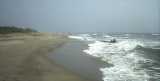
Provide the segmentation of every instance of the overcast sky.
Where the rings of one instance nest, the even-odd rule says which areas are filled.
[[[18,26],[31,27],[40,31],[47,31],[52,32],[56,31],[61,32],[160,32],[160,0],[0,0],[0,25],[7,25]]]

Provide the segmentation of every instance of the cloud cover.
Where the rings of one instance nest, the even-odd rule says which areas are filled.
[[[136,32],[140,33],[147,32],[160,32],[160,0],[0,0],[0,25],[10,25],[19,26],[32,27],[41,31],[58,32]]]

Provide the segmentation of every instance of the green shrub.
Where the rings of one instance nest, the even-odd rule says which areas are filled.
[[[0,26],[0,34],[4,34],[15,33],[24,33],[37,32],[36,30],[29,28],[24,28],[12,26]]]

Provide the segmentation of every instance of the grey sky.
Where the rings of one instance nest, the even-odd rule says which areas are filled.
[[[61,32],[160,32],[160,0],[0,0],[0,25],[10,25],[19,26],[32,27],[41,31],[47,31],[52,32],[56,31]]]

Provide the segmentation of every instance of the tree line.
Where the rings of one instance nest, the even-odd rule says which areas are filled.
[[[0,34],[4,34],[15,33],[24,33],[37,32],[36,30],[29,28],[25,28],[13,26],[0,26]]]

